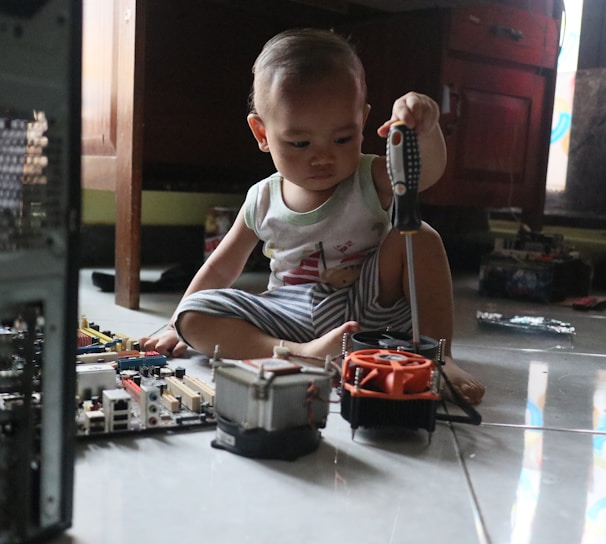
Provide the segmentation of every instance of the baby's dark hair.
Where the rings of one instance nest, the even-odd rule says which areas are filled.
[[[254,79],[253,84],[249,97],[249,109],[251,113],[256,113],[255,94],[260,88],[259,82],[261,78],[265,79],[277,76],[290,78],[297,82],[317,81],[345,70],[350,71],[360,83],[365,100],[366,94],[365,72],[361,61],[352,44],[344,37],[333,31],[313,28],[303,28],[287,30],[276,35],[266,43],[254,64],[252,70]]]

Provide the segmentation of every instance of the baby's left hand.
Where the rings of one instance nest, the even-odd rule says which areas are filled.
[[[414,128],[419,135],[427,134],[432,131],[439,121],[440,111],[437,103],[428,96],[414,92],[409,92],[395,101],[392,110],[392,116],[390,120],[385,122],[377,131],[380,137],[387,137],[389,131],[389,127],[396,122],[403,122],[410,128]]]

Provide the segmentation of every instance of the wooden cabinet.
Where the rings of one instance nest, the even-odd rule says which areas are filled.
[[[424,198],[426,203],[489,207],[517,207],[522,209],[522,219],[535,229],[542,226],[547,164],[550,137],[560,21],[554,17],[499,5],[458,7],[450,13],[441,76],[444,112],[442,122],[450,158],[444,180],[428,191]]]
[[[541,145],[545,140],[545,131],[541,126],[546,82],[543,76],[508,67],[467,60],[451,59],[443,71],[444,93],[450,111],[442,115],[442,123],[450,159],[443,179],[423,196],[426,203],[484,207],[521,207],[526,221],[540,227],[543,207],[546,163],[541,158],[546,149]]]
[[[399,15],[369,28],[351,27],[366,66],[369,85],[369,100],[374,110],[368,124],[371,128],[390,115],[391,101],[400,91],[414,89],[428,94],[441,105],[441,125],[446,139],[448,154],[447,168],[442,180],[421,195],[425,204],[489,208],[512,207],[521,208],[523,220],[534,228],[541,228],[542,222],[559,31],[559,18],[508,6],[485,4],[442,10],[427,10]],[[381,152],[385,144],[370,132],[366,143],[373,152]]]
[[[426,93],[442,104],[442,124],[450,157],[444,178],[422,196],[423,202],[436,205],[522,208],[524,220],[533,228],[541,227],[561,8],[561,0],[504,0],[500,2],[437,8],[391,13],[341,2],[285,2],[278,0],[220,2],[197,0],[116,0],[104,2],[85,0],[83,110],[83,186],[116,190],[116,302],[134,309],[139,305],[139,256],[141,189],[161,189],[240,192],[273,169],[268,155],[259,152],[245,122],[252,62],[267,39],[283,29],[298,26],[336,27],[352,36],[367,70],[370,110],[363,150],[383,154],[386,142],[376,135],[376,128],[390,116],[394,98],[411,89]]]

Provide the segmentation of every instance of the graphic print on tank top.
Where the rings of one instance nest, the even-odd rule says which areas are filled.
[[[347,255],[347,250],[353,244],[347,241],[336,248],[344,255],[337,267],[327,268],[326,261],[324,257],[324,248],[322,242],[318,242],[315,250],[301,259],[298,267],[285,271],[282,277],[285,285],[293,285],[314,282],[320,282],[328,284],[335,288],[347,287],[355,282],[359,276],[361,268],[361,264],[364,260],[366,253],[362,252],[356,252],[355,254]]]

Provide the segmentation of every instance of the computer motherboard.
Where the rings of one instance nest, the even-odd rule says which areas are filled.
[[[131,434],[180,430],[212,426],[216,423],[213,412],[214,400],[214,388],[210,381],[189,375],[183,366],[169,365],[166,357],[156,352],[139,351],[138,341],[123,334],[115,334],[110,331],[101,331],[99,326],[83,318],[78,333],[78,343],[75,368],[77,377],[76,410],[77,436],[81,438],[97,438],[120,434]]]

